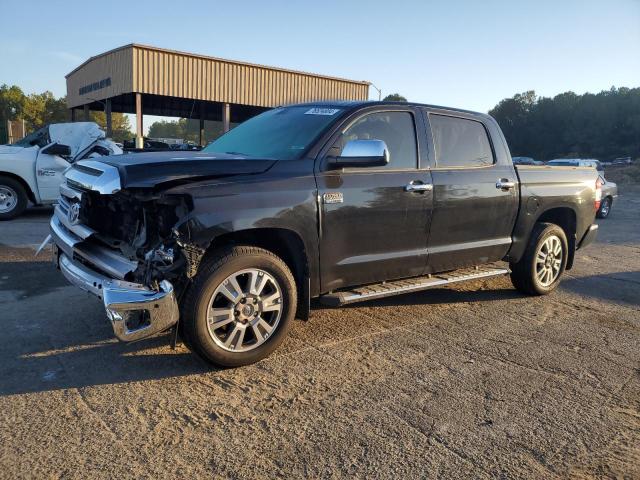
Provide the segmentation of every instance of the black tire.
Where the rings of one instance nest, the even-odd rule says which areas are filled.
[[[186,346],[209,362],[221,367],[235,367],[254,363],[270,355],[284,339],[294,319],[297,302],[297,292],[294,277],[285,263],[270,251],[250,246],[234,246],[224,248],[214,253],[203,263],[184,296],[181,307],[181,330]],[[268,273],[278,284],[281,294],[281,312],[277,324],[262,343],[247,351],[229,351],[217,344],[209,330],[207,318],[209,303],[217,288],[230,276],[247,269],[258,269]],[[238,321],[232,321],[227,329],[232,328]]]
[[[610,213],[612,204],[612,200],[610,197],[606,197],[602,199],[600,207],[597,212],[597,217],[601,219],[604,219],[608,217]]]
[[[0,221],[13,219],[23,213],[28,204],[28,199],[27,194],[22,184],[18,181],[10,177],[0,176],[0,198],[7,198],[7,205],[11,204],[12,206],[9,210],[3,211],[3,205],[0,205]]]
[[[564,230],[557,225],[549,223],[537,223],[534,227],[524,254],[518,263],[510,263],[511,273],[511,279],[512,283],[517,290],[529,295],[546,295],[553,291],[559,284],[566,267],[568,255],[568,244]],[[557,237],[560,241],[562,256],[560,264],[559,272],[552,282],[547,285],[539,279],[537,268],[537,255],[543,245],[551,236]]]

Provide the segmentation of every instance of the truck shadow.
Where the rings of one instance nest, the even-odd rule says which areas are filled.
[[[588,297],[592,297],[607,302],[636,306],[640,306],[640,271],[628,271],[577,277],[573,276],[566,277],[561,284],[560,288],[566,291]]]
[[[210,366],[181,346],[174,351],[169,348],[169,334],[130,344],[115,341],[100,302],[70,285],[48,260],[40,261],[0,261],[0,326],[4,338],[0,345],[0,396],[16,394],[176,377],[213,371]],[[8,254],[25,259],[27,254],[19,249],[7,249]],[[31,249],[27,255],[34,255]]]
[[[117,384],[214,373],[218,371],[181,345],[174,351],[169,348],[169,333],[131,344],[120,343],[113,339],[101,305],[93,298],[66,284],[59,274],[46,262],[0,262],[0,326],[4,334],[4,342],[0,343],[0,396],[111,384]],[[354,304],[345,308],[464,303],[482,303],[527,298],[508,286],[508,279],[496,279],[479,285],[477,290],[442,288]],[[562,286],[563,290],[611,302],[638,305],[640,301],[640,271],[566,278]],[[309,327],[313,330],[313,315]],[[314,342],[310,337],[305,344]]]

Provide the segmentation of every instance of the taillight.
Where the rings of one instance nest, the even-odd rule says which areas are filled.
[[[596,181],[595,200],[595,210],[598,211],[600,207],[601,203],[602,195],[602,182],[600,178],[598,177]]]

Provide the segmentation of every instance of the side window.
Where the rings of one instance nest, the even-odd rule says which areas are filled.
[[[389,155],[389,163],[383,168],[390,169],[417,169],[417,143],[413,115],[408,112],[379,112],[366,115],[358,119],[342,135],[342,146],[351,140],[375,139],[384,141],[388,147]]]
[[[452,167],[476,167],[490,165],[494,163],[493,155],[486,131],[482,123],[472,120],[441,115],[431,114],[429,118],[433,137],[437,167],[443,168]]]

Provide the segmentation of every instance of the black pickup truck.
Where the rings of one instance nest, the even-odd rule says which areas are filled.
[[[279,345],[295,318],[308,318],[311,299],[334,306],[508,273],[516,289],[531,295],[545,295],[557,287],[564,270],[572,268],[575,250],[592,242],[598,230],[594,220],[601,194],[596,169],[513,165],[505,139],[495,121],[487,115],[449,108],[407,103],[365,102],[308,103],[272,109],[236,127],[200,152],[155,152],[76,162],[69,170],[50,224],[56,264],[70,282],[100,297],[117,338],[130,342],[171,329],[193,350],[217,365],[238,366],[261,360]]]

